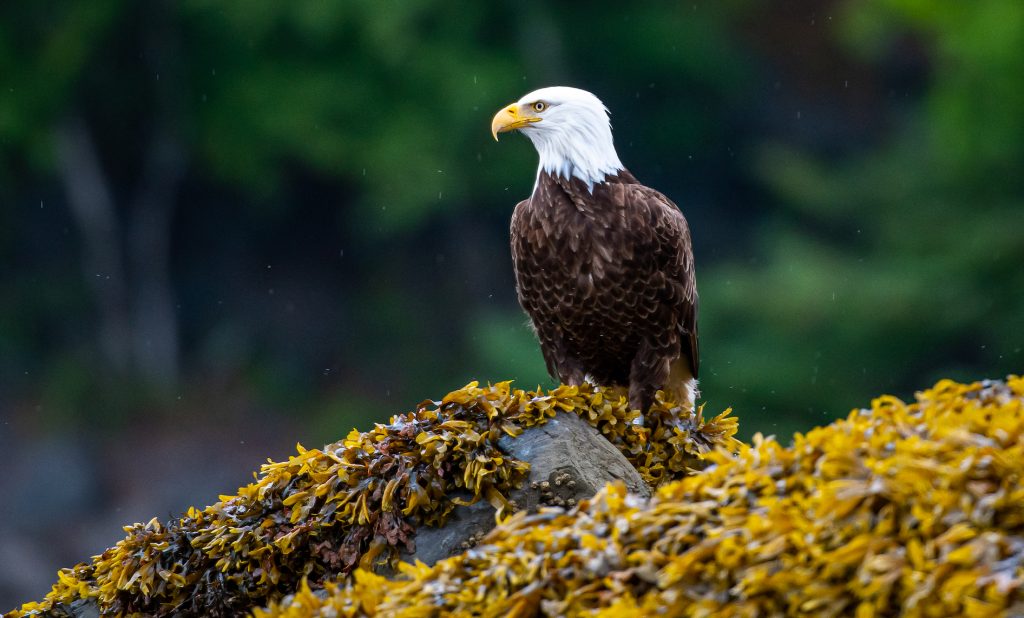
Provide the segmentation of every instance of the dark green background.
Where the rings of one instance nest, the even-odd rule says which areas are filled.
[[[906,397],[940,377],[998,377],[1024,366],[1024,5],[1019,0],[824,2],[443,2],[439,0],[152,1],[4,2],[0,12],[0,460],[0,609],[43,594],[56,570],[117,540],[121,523],[168,515],[235,489],[266,456],[285,458],[296,441],[315,446],[475,379],[549,385],[538,350],[515,300],[506,232],[512,208],[532,187],[536,158],[527,140],[514,135],[495,145],[487,129],[497,108],[540,86],[563,84],[592,90],[611,108],[620,156],[635,175],[677,201],[693,227],[701,299],[702,388],[710,412],[734,406],[745,437],[756,431],[784,435],[829,421],[885,391]]]

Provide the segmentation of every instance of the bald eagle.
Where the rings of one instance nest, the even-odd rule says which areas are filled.
[[[607,107],[593,94],[573,87],[551,87],[535,90],[497,112],[492,121],[492,134],[497,141],[499,133],[518,130],[529,138],[539,154],[539,166],[532,195],[515,207],[511,223],[511,246],[519,301],[532,321],[550,375],[575,386],[587,380],[603,385],[627,385],[630,407],[646,412],[660,388],[670,392],[680,404],[694,406],[699,363],[697,325],[698,300],[690,233],[686,219],[674,203],[659,192],[638,182],[622,165],[614,147]]]

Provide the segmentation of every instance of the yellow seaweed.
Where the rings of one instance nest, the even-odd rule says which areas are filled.
[[[91,561],[61,570],[51,591],[41,603],[28,603],[7,615],[16,618],[52,611],[59,616],[75,599],[94,599],[104,615],[162,615],[235,616],[293,593],[304,607],[314,608],[311,589],[342,590],[342,584],[330,580],[346,576],[359,566],[395,565],[399,551],[410,547],[415,527],[443,525],[456,505],[464,503],[456,490],[469,491],[471,503],[483,498],[496,507],[502,519],[512,510],[507,496],[528,477],[529,464],[506,456],[497,446],[498,439],[546,422],[559,410],[579,414],[619,447],[647,480],[655,484],[679,477],[700,466],[702,457],[716,446],[736,449],[736,420],[725,413],[706,423],[700,415],[659,399],[641,427],[618,389],[561,386],[551,391],[522,391],[505,382],[481,387],[476,382],[364,432],[352,431],[343,440],[316,450],[296,445],[296,454],[286,461],[265,463],[255,481],[205,509],[189,508],[182,517],[163,523],[156,520],[126,527],[127,537]],[[380,581],[363,573],[347,584],[356,596],[345,601],[340,616],[374,611],[381,604]],[[508,610],[525,611],[531,603],[517,600]]]
[[[789,448],[761,436],[735,453],[709,451],[705,470],[664,484],[649,501],[629,496],[622,486],[611,485],[573,510],[547,509],[537,514],[518,513],[501,524],[472,550],[437,563],[405,570],[403,578],[337,581],[316,601],[288,597],[254,613],[255,618],[311,618],[337,615],[386,617],[499,615],[739,617],[804,616],[1014,617],[1024,613],[1024,382],[1013,375],[1004,382],[957,383],[944,380],[909,403],[887,395],[829,425],[796,436]],[[370,596],[377,601],[371,607],[357,600]]]

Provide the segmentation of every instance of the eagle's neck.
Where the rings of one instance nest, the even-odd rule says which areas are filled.
[[[605,176],[598,182],[589,187],[585,182],[576,177],[567,178],[540,171],[538,177],[537,186],[532,197],[547,207],[557,204],[569,205],[577,211],[590,216],[609,209],[616,210],[624,203],[622,196],[623,186],[637,184],[636,178],[627,170],[623,169]]]
[[[588,191],[593,192],[594,185],[603,182],[606,176],[613,176],[624,169],[615,149],[607,117],[589,118],[580,116],[571,118],[561,118],[558,127],[547,130],[524,131],[534,144],[539,156],[538,181],[542,172],[569,180],[577,178],[587,186]],[[535,127],[541,130],[544,123],[539,123]]]

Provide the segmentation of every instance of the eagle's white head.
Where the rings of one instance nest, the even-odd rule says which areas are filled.
[[[497,141],[498,133],[519,130],[532,141],[539,154],[540,160],[538,175],[542,171],[568,179],[574,176],[585,182],[592,192],[593,184],[603,182],[605,177],[624,169],[614,147],[607,107],[595,96],[584,90],[562,86],[544,88],[531,92],[498,112],[492,122],[492,133]]]

